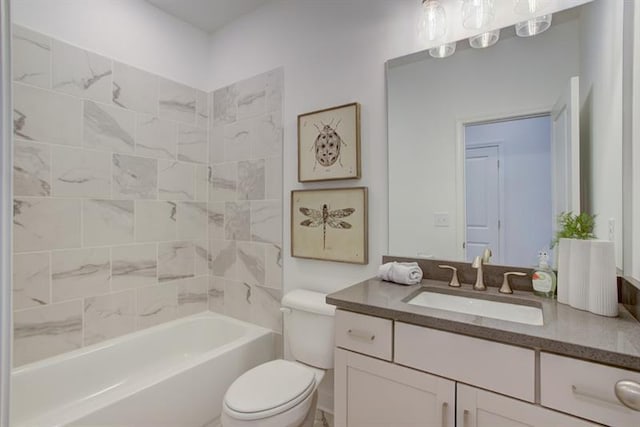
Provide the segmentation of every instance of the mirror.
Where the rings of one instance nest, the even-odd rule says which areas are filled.
[[[554,14],[551,28],[537,36],[526,38],[517,37],[512,27],[502,29],[500,41],[487,49],[471,49],[466,40],[458,42],[458,50],[453,56],[442,59],[431,58],[426,51],[390,60],[387,64],[389,187],[389,255],[469,261],[488,246],[494,254],[493,264],[529,266],[537,264],[538,251],[549,249],[559,213],[565,211],[596,213],[596,236],[615,241],[618,267],[622,266],[622,2],[597,1]]]

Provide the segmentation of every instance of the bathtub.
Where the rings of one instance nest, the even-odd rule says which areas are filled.
[[[11,425],[16,427],[49,426],[163,426],[180,427],[214,425],[221,414],[222,401],[225,391],[235,378],[252,367],[274,358],[273,334],[269,330],[214,313],[207,312],[178,320],[17,368],[12,373],[12,404]]]

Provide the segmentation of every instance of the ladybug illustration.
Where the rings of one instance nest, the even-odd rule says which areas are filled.
[[[318,163],[325,168],[334,165],[337,160],[342,168],[342,165],[340,157],[341,149],[341,145],[347,145],[342,139],[336,130],[340,122],[339,120],[333,128],[332,123],[326,124],[322,123],[322,128],[315,124],[314,125],[319,133],[312,147],[315,151],[315,156],[316,162],[314,165],[314,171]]]

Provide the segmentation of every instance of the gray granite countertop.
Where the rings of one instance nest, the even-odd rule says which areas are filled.
[[[450,288],[443,282],[425,279],[419,285],[403,286],[376,279],[370,279],[327,296],[327,302],[341,309],[480,338],[521,346],[624,368],[640,371],[640,324],[621,304],[619,317],[609,318],[571,308],[554,300],[538,297],[529,292],[517,291],[511,296],[505,296],[491,288],[483,292],[471,290],[469,285],[464,285],[461,290]],[[407,304],[404,300],[419,291],[421,287],[444,291],[451,290],[465,296],[479,296],[486,299],[511,298],[529,301],[531,305],[542,306],[544,326],[535,326]]]

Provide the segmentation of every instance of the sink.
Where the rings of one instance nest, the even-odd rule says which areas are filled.
[[[406,301],[408,304],[413,305],[461,313],[514,322],[538,326],[543,326],[543,313],[540,307],[519,303],[497,301],[423,290],[414,297]],[[535,302],[524,301],[530,304],[535,304]]]

